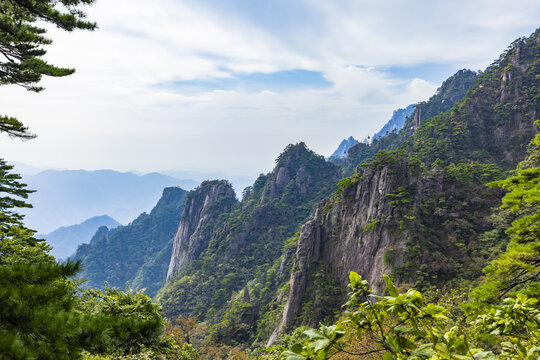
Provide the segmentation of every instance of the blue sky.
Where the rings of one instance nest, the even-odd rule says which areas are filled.
[[[333,84],[325,78],[322,72],[313,71],[298,69],[266,73],[257,72],[251,73],[231,73],[230,77],[196,80],[190,80],[166,82],[156,84],[157,88],[179,93],[192,93],[219,90],[232,90],[254,92],[267,91],[288,92],[301,89],[329,89]]]
[[[361,139],[379,130],[397,108],[428,99],[444,79],[463,68],[484,69],[517,37],[530,35],[539,25],[540,4],[537,0],[375,1],[312,0],[308,1],[205,0],[193,1],[169,0],[100,0],[86,12],[101,27],[95,32],[63,33],[51,28],[50,35],[55,42],[48,48],[47,60],[58,65],[75,67],[78,71],[68,78],[44,79],[45,92],[34,95],[16,87],[0,87],[2,113],[19,116],[39,137],[25,143],[0,136],[3,158],[45,167],[96,169],[107,168],[145,172],[177,169],[226,172],[251,175],[269,171],[278,155],[287,144],[303,141],[316,152],[328,156],[343,139],[352,136]]]

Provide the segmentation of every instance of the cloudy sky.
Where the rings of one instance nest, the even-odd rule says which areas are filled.
[[[1,114],[15,115],[39,135],[37,139],[25,142],[0,136],[1,157],[43,167],[131,170],[143,172],[179,169],[251,174],[270,171],[276,157],[287,144],[302,141],[319,154],[329,155],[342,139],[352,135],[360,140],[380,129],[395,109],[429,98],[444,79],[462,68],[484,69],[517,37],[530,35],[540,24],[540,2],[536,0],[377,1],[301,0],[196,0],[99,0],[87,10],[89,18],[99,23],[98,31],[65,33],[52,29],[49,34],[55,41],[48,49],[47,60],[55,65],[75,67],[78,71],[70,77],[44,80],[45,91],[36,95],[14,86],[0,86]]]

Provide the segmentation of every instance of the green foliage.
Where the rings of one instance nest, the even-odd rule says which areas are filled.
[[[26,189],[26,184],[20,183],[21,175],[10,173],[13,168],[13,166],[6,163],[4,160],[0,159],[0,193],[6,194],[0,198],[0,225],[5,231],[9,226],[16,225],[22,226],[22,222],[23,216],[12,210],[15,208],[31,208],[30,204],[26,203],[24,199],[27,199],[29,194],[33,192],[33,191]]]
[[[12,226],[8,230],[0,229],[0,352],[3,357],[16,359],[38,358],[75,359],[80,352],[80,347],[72,337],[79,331],[81,318],[71,311],[74,300],[75,288],[66,278],[74,275],[81,264],[70,262],[58,265],[46,252],[49,247],[31,237],[33,232],[17,226]]]
[[[212,327],[209,332],[209,338],[218,343],[235,346],[239,344],[246,343],[253,337],[253,334],[255,322],[254,306],[250,303],[233,302],[230,308],[226,313],[223,319]]]
[[[395,248],[391,248],[391,247],[386,249],[383,257],[383,261],[385,265],[393,266],[395,264],[396,254],[397,256],[397,251]]]
[[[320,322],[330,322],[334,320],[336,310],[341,305],[341,301],[343,297],[343,291],[340,283],[337,277],[327,265],[323,263],[310,270],[310,277],[311,281],[305,293],[302,303],[302,307],[295,320],[295,324],[314,326]]]
[[[295,234],[299,228],[313,213],[319,201],[330,194],[339,176],[338,168],[306,148],[304,143],[288,146],[276,161],[277,165],[271,174],[259,176],[252,187],[245,189],[242,201],[233,205],[230,210],[209,214],[205,221],[213,225],[207,229],[199,229],[195,235],[207,240],[199,254],[179,271],[160,292],[159,297],[167,317],[173,318],[179,315],[190,316],[201,314],[201,320],[220,325],[215,327],[215,339],[222,338],[222,328],[236,329],[242,327],[242,331],[234,331],[239,335],[231,337],[229,345],[236,344],[241,337],[243,341],[261,341],[274,329],[265,329],[259,332],[259,325],[274,323],[276,318],[270,319],[268,313],[277,314],[280,306],[275,300],[279,290],[287,282],[294,252]],[[259,312],[254,314],[254,320],[249,322],[238,321],[237,300],[231,300],[231,296],[248,285],[253,304],[259,303]],[[203,191],[193,192],[194,201],[204,200]],[[283,251],[287,254],[282,265]],[[249,329],[243,328],[249,323]]]
[[[0,353],[2,358],[11,359],[80,359],[83,351],[89,356],[116,356],[147,352],[158,354],[169,351],[171,347],[170,341],[162,337],[163,327],[159,306],[155,304],[145,295],[120,292],[116,289],[108,289],[104,292],[90,290],[80,295],[77,284],[69,280],[80,270],[80,262],[68,261],[60,265],[48,252],[50,247],[42,241],[33,237],[34,231],[25,228],[20,222],[21,217],[14,209],[27,206],[25,202],[12,199],[13,195],[25,198],[28,193],[18,181],[21,177],[9,173],[10,167],[3,163],[0,181],[0,192],[7,195],[0,202],[0,213],[5,215],[0,220]]]
[[[372,232],[378,227],[381,222],[381,220],[379,219],[371,219],[362,229],[362,231],[364,234]]]
[[[161,315],[161,308],[146,295],[141,293],[123,292],[116,288],[109,287],[102,290],[93,289],[85,290],[79,297],[76,308],[92,320],[94,328],[81,339],[86,351],[93,354],[99,354],[125,356],[132,354],[138,354],[145,351],[152,351],[158,354],[169,349],[171,345],[168,339],[163,336],[164,324]]]
[[[144,213],[127,226],[120,227],[109,233],[108,239],[104,238],[91,245],[81,245],[78,249],[73,258],[77,260],[81,260],[84,266],[80,277],[89,280],[83,286],[93,288],[99,288],[106,282],[112,286],[125,289],[128,285],[134,288],[144,288],[149,296],[154,296],[165,281],[172,250],[172,240],[177,229],[187,192],[179,188],[165,188],[161,198],[149,214]]]
[[[518,291],[538,297],[540,293],[540,281],[538,277],[540,273],[540,167],[522,168],[516,175],[503,180],[488,184],[509,191],[503,198],[502,209],[509,209],[518,215],[506,232],[510,237],[510,242],[506,251],[483,270],[487,275],[485,283],[475,291],[475,297],[481,299],[492,299],[496,296],[500,298],[511,291]],[[537,157],[539,152],[537,148],[533,148],[530,157]],[[540,143],[540,134],[534,138],[534,143]],[[523,165],[533,164],[528,158]]]
[[[540,312],[537,308],[537,300],[528,298],[524,295],[506,299],[499,305],[494,306],[484,313],[477,316],[468,323],[458,325],[449,318],[445,306],[427,302],[421,293],[412,289],[404,293],[400,293],[388,276],[384,277],[389,296],[377,296],[372,294],[368,283],[352,271],[350,275],[348,310],[344,312],[344,318],[332,326],[321,325],[318,330],[312,329],[305,330],[306,340],[291,346],[281,355],[285,359],[293,360],[308,359],[327,359],[341,353],[354,358],[371,358],[374,354],[383,359],[502,359],[534,359],[540,355]],[[500,341],[502,348],[495,351],[482,349],[477,343],[484,336],[494,336]],[[364,341],[365,346],[359,350],[353,347],[354,342]]]
[[[60,68],[49,64],[40,58],[47,54],[42,45],[51,44],[51,40],[45,37],[46,29],[35,25],[36,22],[44,22],[52,24],[61,30],[71,31],[77,29],[83,29],[92,30],[96,28],[96,24],[85,20],[85,15],[79,6],[92,4],[95,0],[63,0],[59,1],[43,0],[27,1],[18,0],[0,2],[0,46],[4,61],[0,62],[0,86],[13,84],[21,86],[30,91],[38,92],[44,89],[36,85],[41,79],[43,75],[59,77],[72,74],[75,70],[66,68]],[[7,116],[0,116],[0,132],[4,132],[10,136],[25,139],[32,138],[36,136],[27,132],[27,128],[15,118]]]

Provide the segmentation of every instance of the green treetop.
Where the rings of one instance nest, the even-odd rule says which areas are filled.
[[[85,20],[86,16],[84,12],[80,10],[80,5],[91,5],[96,0],[0,0],[0,86],[13,84],[21,86],[30,91],[39,92],[44,88],[36,85],[44,75],[59,77],[72,74],[75,69],[57,67],[46,62],[42,58],[46,53],[42,46],[51,44],[52,40],[44,36],[47,30],[34,24],[38,21],[52,23],[62,30],[71,31],[75,29],[83,29],[92,30],[96,28],[96,24]],[[28,132],[28,128],[14,117],[0,115],[0,132],[6,132],[9,136],[25,139],[29,139],[36,136]]]

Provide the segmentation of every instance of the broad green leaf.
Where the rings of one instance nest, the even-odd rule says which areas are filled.
[[[399,294],[397,289],[391,280],[389,276],[385,275],[383,275],[383,278],[386,284],[387,289],[390,295],[394,297],[397,297]]]
[[[322,333],[317,330],[313,329],[308,329],[309,330],[305,330],[303,333],[311,339],[322,339],[326,338]]]
[[[319,339],[309,344],[309,346],[314,350],[315,354],[324,349],[330,345],[330,340],[328,339]]]
[[[430,344],[426,344],[422,345],[415,350],[411,353],[410,358],[415,358],[426,359],[430,357],[434,354],[433,345],[434,344],[428,343]]]
[[[301,355],[293,352],[291,351],[286,351],[282,353],[282,359],[287,360],[304,360],[307,358],[305,358]]]

